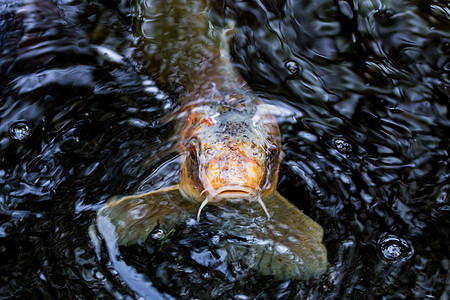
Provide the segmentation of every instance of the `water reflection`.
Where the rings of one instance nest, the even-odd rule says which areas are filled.
[[[282,107],[278,120],[282,131],[284,160],[281,169],[279,191],[324,227],[330,267],[326,276],[317,282],[275,281],[242,270],[238,265],[226,266],[242,276],[232,283],[189,257],[190,250],[198,248],[204,232],[175,236],[166,244],[168,251],[151,262],[156,271],[151,283],[160,290],[181,298],[208,290],[216,297],[239,297],[358,298],[391,297],[406,298],[445,297],[448,292],[448,204],[449,53],[448,10],[444,3],[416,1],[304,1],[248,2],[216,1],[214,7],[223,15],[236,20],[238,29],[231,45],[233,60],[252,88],[270,102]],[[112,195],[132,192],[142,182],[150,189],[172,184],[177,180],[177,160],[169,153],[142,170],[144,162],[172,146],[173,124],[165,118],[178,108],[172,93],[177,87],[161,90],[146,74],[139,71],[139,62],[132,58],[136,40],[131,34],[131,12],[124,3],[100,1],[39,1],[16,15],[22,1],[0,1],[1,19],[0,98],[0,254],[3,260],[1,297],[23,298],[33,295],[58,298],[135,297],[110,265],[108,257],[101,253],[99,261],[87,233],[96,211]],[[23,142],[14,139],[10,132],[16,122],[24,122],[32,129]],[[135,252],[136,262],[149,255]],[[387,259],[383,251],[390,257],[398,255],[399,259]]]

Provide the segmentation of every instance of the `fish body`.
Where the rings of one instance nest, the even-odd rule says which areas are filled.
[[[173,83],[182,86],[184,91],[179,99],[182,107],[178,116],[180,130],[178,134],[183,154],[179,185],[141,194],[112,199],[98,212],[97,227],[100,234],[113,244],[107,248],[144,243],[147,237],[157,227],[171,232],[175,227],[196,215],[198,221],[203,207],[208,203],[213,204],[215,215],[213,224],[238,240],[222,240],[220,246],[227,254],[228,261],[239,261],[265,275],[271,275],[279,279],[302,279],[320,276],[326,269],[326,250],[322,243],[323,229],[276,191],[281,155],[281,145],[280,132],[275,118],[232,66],[225,46],[224,35],[217,31],[208,21],[209,9],[207,1],[162,1],[136,1],[135,13],[137,17],[135,32],[141,39],[141,46],[135,57],[142,62],[142,67],[163,85]]]

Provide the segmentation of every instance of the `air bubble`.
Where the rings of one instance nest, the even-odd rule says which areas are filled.
[[[382,256],[386,259],[392,261],[405,259],[409,259],[413,253],[413,249],[406,240],[403,239],[394,235],[387,235],[379,240],[379,245]]]
[[[290,76],[294,76],[298,75],[300,67],[299,66],[297,62],[293,61],[288,61],[285,63],[285,67],[288,72]]]
[[[165,234],[164,230],[160,229],[157,229],[153,231],[152,230],[151,237],[154,240],[158,240],[162,239],[165,235]]]
[[[10,126],[9,131],[10,136],[13,140],[22,141],[26,141],[31,135],[31,127],[29,123],[24,121],[20,121],[14,123]]]
[[[351,152],[352,148],[352,145],[345,140],[346,139],[341,138],[337,138],[333,140],[333,143],[335,147],[339,152],[343,153],[347,153]]]
[[[98,270],[95,274],[95,276],[96,278],[101,280],[104,279],[104,275],[100,272]]]

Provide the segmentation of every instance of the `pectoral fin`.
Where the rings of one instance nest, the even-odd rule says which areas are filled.
[[[323,235],[323,231],[322,227],[300,211],[300,210],[277,192],[266,200],[266,205],[273,215],[273,221],[279,224],[279,231],[284,234],[281,241],[278,236],[278,245],[286,246],[280,249],[288,249],[292,252],[293,258],[297,265],[289,265],[289,261],[274,263],[271,267],[273,274],[280,274],[280,277],[286,277],[290,273],[298,278],[306,278],[317,277],[321,275],[326,271],[327,263],[327,252],[325,247],[322,242]],[[286,253],[281,256],[278,254],[273,257],[279,259],[280,257],[287,258]],[[274,236],[274,242],[277,238]]]
[[[319,243],[323,242],[322,241],[323,235],[323,230],[321,226],[315,222],[309,217],[303,213],[295,206],[280,194],[276,191],[273,195],[265,200],[266,205],[271,211],[272,215],[274,219],[287,225],[294,230],[299,232],[303,232],[306,238],[310,239]]]
[[[186,219],[190,214],[194,214],[199,204],[183,197],[180,193],[178,185],[175,185],[159,190],[137,195],[127,196],[111,200],[101,209],[97,212],[97,226],[98,230],[103,236],[108,235],[116,235],[117,245],[122,246],[127,246],[135,244],[142,244],[155,227],[159,226],[168,232],[175,227],[176,223]]]
[[[326,249],[322,243],[323,230],[320,225],[307,216],[277,192],[264,200],[266,206],[271,215],[269,220],[265,219],[264,212],[260,209],[256,215],[249,215],[250,222],[243,218],[235,218],[233,227],[229,227],[227,233],[234,233],[241,238],[245,238],[246,242],[228,243],[225,247],[230,255],[229,260],[239,260],[264,275],[271,275],[278,279],[306,279],[320,276],[326,271],[327,261],[327,254]]]

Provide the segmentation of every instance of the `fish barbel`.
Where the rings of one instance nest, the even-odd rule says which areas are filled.
[[[241,237],[246,243],[223,243],[230,261],[238,260],[266,275],[272,275],[279,279],[301,279],[319,276],[325,272],[327,262],[325,248],[322,243],[323,229],[300,211],[276,191],[281,155],[281,145],[280,132],[275,118],[267,107],[248,86],[244,79],[236,72],[229,58],[225,35],[210,23],[208,15],[212,13],[206,1],[159,0],[155,1],[135,1],[136,34],[142,40],[134,59],[141,61],[141,67],[162,85],[175,84],[183,87],[184,91],[180,97],[181,109],[177,115],[183,156],[179,184],[155,191],[110,200],[98,213],[97,222],[98,231],[106,238],[113,231],[117,245],[124,246],[142,243],[157,225],[170,231],[178,224],[195,215],[199,221],[201,211],[208,202],[218,207],[217,215],[222,229]],[[257,202],[262,208],[258,211],[241,208]],[[239,212],[235,218],[229,220],[230,209]],[[261,211],[267,221],[260,223]]]

